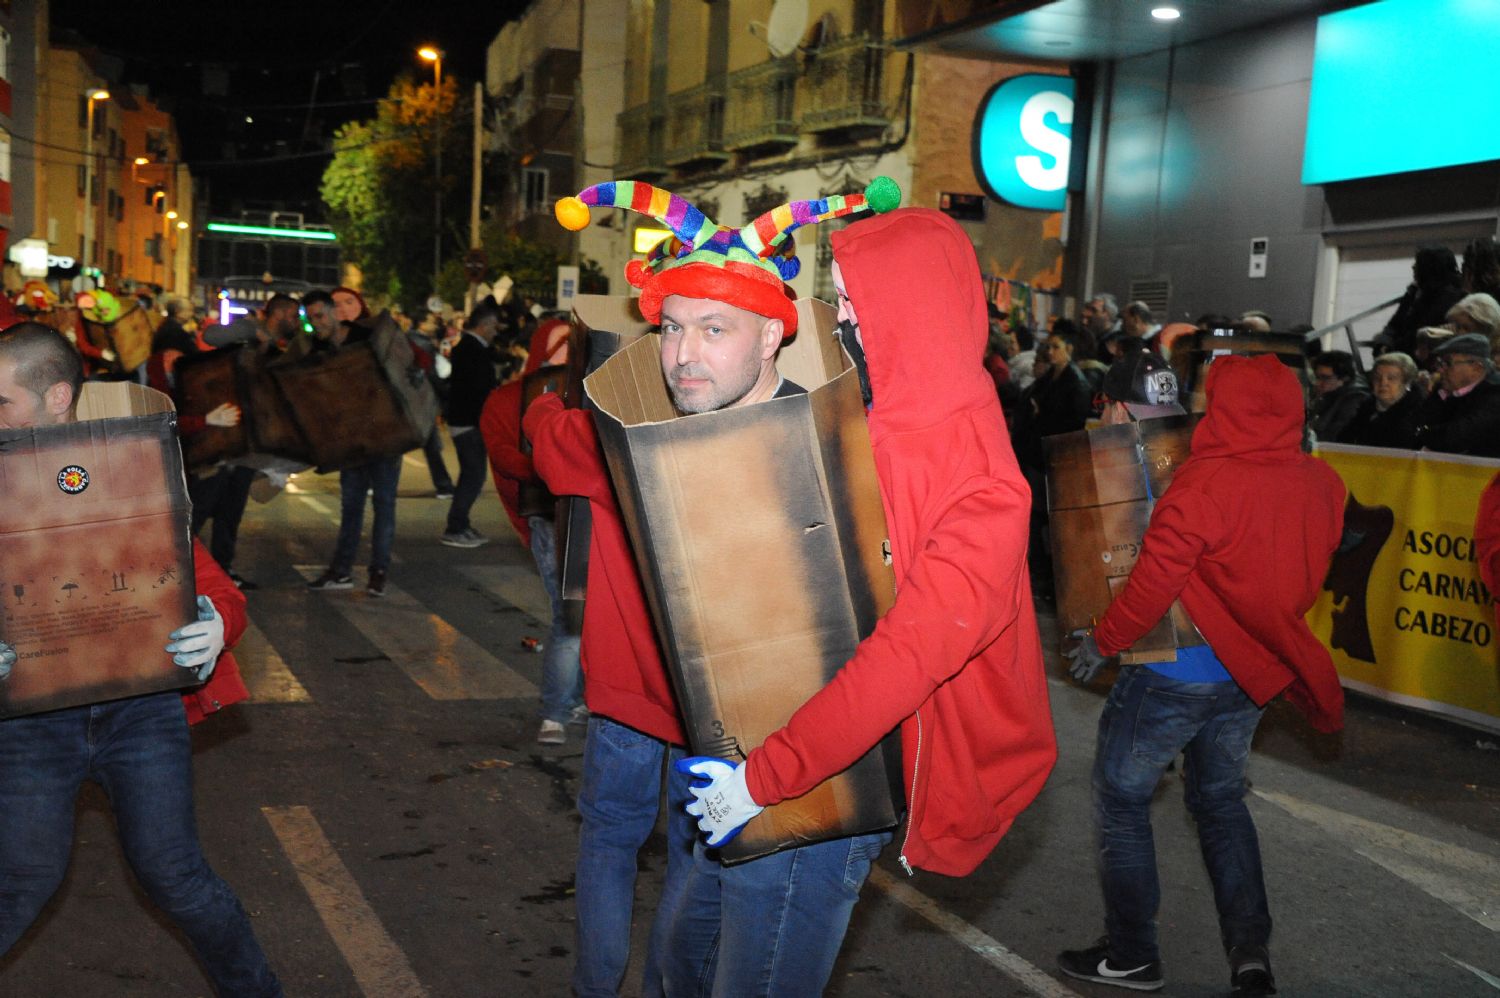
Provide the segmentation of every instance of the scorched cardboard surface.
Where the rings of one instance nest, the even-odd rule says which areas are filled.
[[[175,666],[164,649],[169,632],[197,618],[189,508],[171,404],[167,397],[133,383],[86,384],[79,403],[78,422],[41,428],[0,431],[0,583],[0,637],[15,648],[19,658],[9,678],[0,682],[0,717],[9,717],[187,686],[196,682],[192,672]]]
[[[1044,437],[1048,457],[1047,494],[1060,634],[1092,627],[1124,585],[1137,560],[1155,501],[1166,491],[1178,466],[1188,457],[1191,435],[1198,416],[1175,416]],[[1161,622],[1120,656],[1123,664],[1176,661],[1176,649],[1205,643],[1178,600]]]
[[[856,372],[833,337],[834,309],[820,301],[798,302],[800,332],[781,352],[779,371],[809,393],[706,414],[677,416],[661,373],[658,335],[647,335],[627,345],[584,382],[597,408],[599,432],[695,753],[739,760],[781,726],[844,665],[894,600],[894,579],[883,555],[887,534]],[[849,768],[801,797],[768,807],[720,852],[726,862],[742,861],[795,845],[889,828],[897,823],[901,798],[899,744],[889,737]]]

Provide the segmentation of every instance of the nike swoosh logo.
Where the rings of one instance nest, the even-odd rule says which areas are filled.
[[[1127,970],[1119,970],[1111,969],[1108,965],[1108,959],[1106,958],[1100,961],[1097,968],[1097,972],[1101,977],[1116,978],[1123,978],[1142,971],[1150,965],[1142,965],[1139,967]]]

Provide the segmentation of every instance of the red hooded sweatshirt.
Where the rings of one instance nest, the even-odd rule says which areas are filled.
[[[1329,653],[1303,620],[1317,597],[1342,530],[1345,489],[1337,474],[1325,463],[1302,452],[1304,400],[1296,375],[1272,355],[1221,358],[1211,365],[1206,381],[1207,411],[1193,434],[1190,454],[1155,507],[1136,567],[1094,632],[1102,653],[1117,654],[1150,630],[1178,597],[1228,672],[1251,699],[1262,706],[1283,690],[1320,731],[1342,728],[1343,693]]]
[[[988,316],[974,249],[955,223],[936,211],[913,207],[859,222],[832,235],[834,253],[859,320],[874,401],[868,419],[898,588],[893,606],[832,681],[746,759],[746,780],[753,799],[767,805],[800,795],[853,763],[895,727],[901,729],[908,814],[901,856],[905,864],[952,876],[967,875],[990,853],[1016,817],[1036,797],[1055,761],[1056,749],[1026,559],[1031,495],[1013,455],[993,382],[983,364]]]
[[[1481,577],[1492,595],[1500,594],[1500,473],[1497,473],[1481,495],[1475,529],[1475,539]],[[1500,601],[1496,601],[1496,623],[1500,625]]]
[[[200,541],[193,539],[195,582],[197,594],[209,596],[224,621],[224,647],[213,673],[206,683],[182,693],[188,722],[194,724],[223,708],[248,698],[249,694],[241,677],[234,657],[229,651],[239,640],[247,626],[246,598],[224,571],[214,560]]]
[[[524,430],[533,447],[533,457],[537,473],[555,495],[576,495],[589,499],[592,523],[581,651],[586,703],[590,710],[671,744],[684,745],[686,740],[669,677],[662,662],[632,550],[617,505],[591,414],[583,409],[566,409],[555,393],[538,398],[525,413]]]
[[[509,519],[524,545],[530,547],[530,531],[526,520],[519,515],[519,485],[536,477],[531,456],[522,451],[520,445],[523,380],[516,378],[494,389],[487,398],[482,410],[478,428],[486,447],[496,488]],[[558,346],[552,341],[555,333],[568,330],[567,323],[554,319],[539,324],[533,335],[522,377],[539,369]]]

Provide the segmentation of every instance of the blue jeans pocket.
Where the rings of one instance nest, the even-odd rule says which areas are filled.
[[[1137,760],[1158,762],[1163,766],[1197,734],[1205,719],[1211,716],[1217,696],[1192,694],[1153,688],[1144,690],[1138,706],[1131,747],[1132,754]]]

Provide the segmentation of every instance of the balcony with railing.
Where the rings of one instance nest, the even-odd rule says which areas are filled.
[[[891,123],[891,108],[887,96],[887,83],[892,53],[888,47],[864,37],[851,37],[824,45],[813,53],[803,78],[802,107],[802,130],[816,133],[840,130],[882,129]]]
[[[667,100],[667,135],[665,161],[668,165],[681,168],[720,164],[730,157],[723,144],[725,105],[722,85],[706,83],[686,91],[671,95]]]
[[[664,176],[668,171],[664,156],[666,132],[666,101],[652,101],[626,110],[618,116],[619,175],[624,178],[651,179]]]
[[[796,145],[799,139],[795,108],[798,69],[794,57],[768,61],[740,70],[728,75],[724,147],[729,150],[752,152],[774,152]]]

